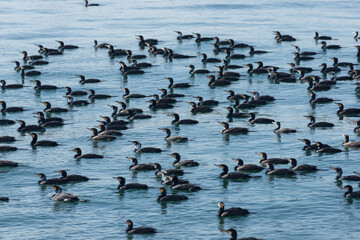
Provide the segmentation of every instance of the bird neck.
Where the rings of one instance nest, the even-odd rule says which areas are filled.
[[[33,145],[37,142],[37,137],[38,136],[34,135],[32,136],[32,140],[30,144]]]

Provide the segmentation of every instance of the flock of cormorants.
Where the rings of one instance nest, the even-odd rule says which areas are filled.
[[[299,46],[292,44],[297,40],[289,35],[283,35],[279,32],[274,32],[276,42],[290,42],[295,50],[294,63],[290,63],[290,72],[280,72],[277,66],[264,66],[261,61],[256,62],[257,68],[251,64],[241,65],[234,65],[230,62],[235,59],[246,59],[248,55],[233,53],[238,49],[249,48],[249,55],[267,54],[267,51],[255,50],[253,46],[243,43],[238,43],[231,39],[222,42],[218,37],[203,37],[198,33],[183,35],[181,31],[176,31],[178,41],[194,41],[201,45],[211,41],[215,52],[223,58],[211,58],[205,53],[201,54],[201,63],[217,64],[217,77],[209,69],[196,69],[191,63],[189,74],[199,74],[209,79],[208,86],[212,88],[234,85],[243,76],[257,74],[266,74],[272,83],[286,83],[307,82],[309,85],[307,89],[310,96],[309,104],[321,104],[336,103],[340,109],[334,114],[351,118],[355,125],[354,134],[360,134],[360,121],[355,118],[360,116],[360,108],[346,108],[337,100],[325,97],[318,98],[315,92],[329,90],[340,81],[351,81],[360,78],[360,69],[355,69],[356,63],[340,62],[334,56],[332,67],[323,62],[319,73],[313,75],[305,75],[316,71],[309,67],[301,67],[300,62],[313,60],[316,54],[328,54],[327,50],[341,49],[340,45],[330,45],[324,40],[332,40],[330,36],[321,36],[315,31],[315,41],[321,40],[321,52],[302,52]],[[129,122],[150,119],[151,115],[144,114],[141,108],[128,108],[125,102],[135,98],[154,98],[149,101],[148,108],[153,111],[160,109],[172,109],[167,114],[173,117],[172,125],[191,125],[202,124],[193,119],[183,119],[173,110],[179,98],[187,98],[185,94],[173,93],[173,89],[195,88],[197,86],[186,82],[178,83],[172,78],[167,76],[169,90],[161,88],[161,95],[155,94],[150,95],[133,93],[127,88],[123,88],[123,101],[115,101],[120,107],[110,102],[105,102],[112,110],[111,117],[103,116],[98,128],[88,128],[92,133],[90,139],[96,141],[110,141],[122,136],[122,131],[126,131]],[[32,111],[23,107],[14,106],[5,99],[0,100],[2,117],[0,121],[1,133],[11,132],[10,124],[20,123],[17,131],[29,134],[32,138],[30,145],[34,147],[55,147],[59,145],[56,141],[38,139],[38,132],[43,132],[50,127],[62,127],[67,120],[52,115],[59,113],[67,114],[70,106],[84,106],[94,103],[94,99],[110,99],[115,96],[96,93],[94,89],[73,91],[70,87],[65,87],[68,107],[53,107],[49,101],[38,102],[45,105],[44,111],[35,112],[33,116],[38,119],[38,125],[28,125],[22,120],[16,119],[16,112]],[[256,91],[238,94],[231,90],[226,89],[228,106],[224,106],[228,112],[219,123],[224,127],[218,131],[224,134],[246,134],[252,130],[244,127],[230,127],[229,121],[239,118],[248,118],[250,124],[275,124],[274,134],[289,134],[296,133],[297,129],[281,128],[281,122],[272,118],[257,117],[253,110],[277,100],[276,96],[262,95]],[[160,202],[189,200],[186,195],[174,194],[167,194],[167,189],[187,191],[200,191],[201,187],[178,177],[185,174],[183,167],[201,167],[201,163],[193,160],[181,160],[180,154],[175,152],[167,155],[175,158],[172,169],[163,169],[159,163],[138,163],[137,157],[127,157],[132,163],[128,169],[132,171],[154,171],[156,175],[161,177],[162,187],[157,187],[160,193],[156,200]],[[296,158],[268,158],[266,152],[260,152],[260,165],[247,164],[241,159],[234,159],[236,164],[232,172],[226,164],[214,164],[222,170],[218,177],[224,179],[243,179],[258,178],[262,175],[254,176],[250,173],[259,173],[267,166],[265,174],[289,177],[294,176],[299,172],[313,172],[319,170],[317,166],[305,164],[298,165]],[[110,43],[99,43],[94,39],[94,49],[108,49],[109,58],[124,58],[119,62],[121,74],[128,76],[136,74],[145,74],[144,69],[152,67],[151,63],[137,61],[152,56],[159,55],[175,63],[177,59],[189,59],[193,62],[197,56],[180,54],[167,47],[155,47],[162,42],[156,39],[146,39],[138,34],[139,46],[143,49],[148,48],[148,55],[135,55],[129,49],[115,49]],[[76,45],[67,45],[61,41],[57,41],[60,45],[56,50],[39,45],[39,55],[30,55],[23,50],[23,65],[18,61],[13,61],[16,65],[14,70],[21,72],[21,77],[27,79],[42,74],[35,67],[50,63],[44,60],[44,56],[61,55],[69,49],[78,49]],[[65,170],[58,170],[61,177],[48,179],[44,173],[35,173],[40,179],[37,184],[51,185],[55,192],[51,199],[55,201],[63,201],[68,202],[81,201],[76,195],[62,192],[60,185],[71,182],[88,181],[87,177],[79,175],[68,175]],[[200,96],[193,96],[199,102],[186,101],[192,107],[188,110],[193,114],[211,114],[213,107],[219,105],[219,99],[204,99]],[[298,139],[305,143],[303,150],[330,154],[345,151],[317,141],[313,143],[308,139]],[[249,210],[237,207],[225,209],[223,202],[219,202],[217,215],[221,217],[242,216],[250,214]],[[147,184],[133,183],[126,183],[125,177],[117,176],[119,192],[129,189],[148,189]],[[134,228],[132,220],[126,220],[128,234],[149,234],[156,233],[156,229],[148,227],[140,227]],[[163,153],[162,149],[154,147],[143,147],[140,142],[128,139],[135,146],[134,153]],[[333,128],[334,123],[317,121],[314,115],[304,115],[309,121],[308,128]],[[158,129],[165,132],[164,139],[169,142],[182,143],[190,140],[185,136],[172,136],[170,128],[162,127]],[[76,153],[74,159],[103,159],[102,155],[90,153],[83,154],[80,146],[69,150]],[[343,176],[341,167],[332,167],[337,174],[335,180],[360,181],[360,173],[355,172],[356,175]],[[35,91],[44,91],[62,89],[62,87],[42,84],[39,80],[33,80]],[[346,151],[360,147],[360,141],[350,141],[349,135],[343,134],[344,140],[342,144]],[[360,197],[360,191],[353,191],[352,185],[346,185],[344,197],[351,198]],[[1,90],[21,89],[25,86],[21,84],[7,84],[6,80],[1,80]],[[101,80],[78,75],[81,84],[101,84]],[[19,163],[7,160],[0,160],[0,167],[17,167]],[[0,136],[0,143],[16,142],[15,136]],[[17,147],[5,145],[0,145],[0,152],[16,151]],[[236,229],[221,230],[232,235],[231,239],[237,239]],[[290,168],[275,168],[274,165],[290,163]],[[337,76],[337,72],[344,71],[344,68],[349,68],[348,75]],[[245,67],[248,71],[243,75],[235,70]],[[354,94],[360,94],[359,82],[356,86]],[[332,74],[330,80],[320,80],[328,74]],[[1,197],[0,201],[9,201],[9,197]],[[87,96],[89,100],[77,100],[83,96]],[[358,50],[357,56],[359,56],[360,46],[355,46]],[[86,2],[86,6],[96,6]],[[355,41],[359,37],[356,31]]]

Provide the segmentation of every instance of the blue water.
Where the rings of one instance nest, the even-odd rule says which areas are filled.
[[[229,239],[229,235],[218,230],[234,227],[240,237],[250,236],[267,239],[356,239],[359,233],[359,200],[345,200],[342,187],[350,182],[335,182],[335,172],[328,167],[341,166],[346,176],[360,169],[357,149],[331,155],[308,154],[301,150],[303,145],[297,138],[309,138],[342,149],[343,133],[350,134],[350,140],[360,141],[360,137],[352,133],[354,117],[338,118],[336,104],[317,105],[314,109],[308,102],[307,83],[275,84],[267,79],[266,75],[246,75],[246,68],[238,70],[242,75],[241,80],[227,87],[208,88],[204,75],[191,76],[186,66],[190,64],[215,71],[214,64],[202,65],[200,54],[207,53],[209,57],[223,58],[225,54],[214,55],[212,46],[208,43],[197,44],[192,40],[177,41],[174,31],[179,30],[186,34],[198,32],[205,36],[217,36],[222,40],[232,38],[237,42],[243,42],[270,53],[230,62],[243,65],[261,60],[266,65],[276,65],[286,72],[290,67],[286,64],[293,61],[293,48],[288,42],[278,43],[273,39],[273,31],[294,35],[302,51],[317,51],[316,59],[300,65],[315,68],[314,74],[319,75],[319,65],[324,62],[331,66],[331,57],[338,57],[340,61],[357,62],[355,44],[352,32],[358,29],[358,6],[352,1],[303,1],[299,3],[291,1],[236,1],[133,1],[98,1],[102,6],[85,8],[82,1],[2,1],[0,11],[0,78],[10,83],[24,83],[24,89],[0,91],[1,100],[5,100],[9,106],[24,106],[28,111],[3,115],[2,118],[25,120],[28,125],[37,123],[31,113],[45,108],[39,101],[50,101],[54,107],[66,107],[65,90],[35,92],[31,80],[38,79],[43,83],[70,87],[74,90],[93,89],[97,92],[115,96],[109,100],[98,100],[85,107],[74,107],[67,113],[59,114],[67,124],[60,128],[50,128],[38,136],[40,140],[57,140],[60,145],[54,148],[30,148],[31,137],[16,131],[18,124],[0,128],[0,135],[11,135],[20,140],[12,145],[24,150],[14,152],[0,153],[0,160],[19,161],[20,167],[0,169],[0,196],[9,196],[10,202],[0,203],[0,239],[53,239],[60,238],[85,239]],[[156,162],[169,169],[173,160],[168,154],[178,151],[184,159],[193,159],[201,163],[199,167],[185,168],[186,174],[182,177],[207,190],[185,194],[190,198],[185,202],[162,205],[155,201],[160,192],[156,189],[118,193],[115,176],[123,176],[130,182],[145,183],[152,187],[160,187],[159,179],[151,172],[135,173],[128,169],[130,161],[124,157],[134,156],[133,145],[127,140],[138,140],[145,146],[158,147],[167,151],[160,154],[143,154],[136,156],[141,163]],[[168,86],[167,77],[173,77],[175,82],[188,82],[197,86],[173,91],[187,95],[170,110],[150,111],[145,99],[131,99],[128,103],[129,107],[139,107],[152,116],[151,120],[134,120],[121,138],[111,142],[96,142],[89,139],[90,133],[86,128],[96,126],[100,115],[110,115],[112,111],[107,105],[122,100],[122,86],[134,93],[153,94]],[[273,118],[281,122],[282,126],[296,129],[298,133],[278,136],[272,132],[273,125],[251,125],[244,119],[234,119],[230,126],[248,127],[251,131],[248,135],[225,136],[220,133],[222,127],[216,122],[227,120],[225,107],[229,105],[224,89],[233,89],[237,94],[256,89],[261,95],[273,95],[279,100],[254,110],[259,117]],[[299,162],[316,165],[325,171],[298,175],[293,178],[270,178],[260,171],[261,178],[241,182],[223,181],[217,177],[221,170],[213,165],[223,163],[233,169],[234,161],[230,158],[241,158],[247,163],[257,163],[262,150],[270,157],[295,157]],[[54,40],[61,40],[68,44],[80,45],[79,49],[65,51],[63,56],[48,56],[49,65],[36,67],[42,74],[38,77],[26,77],[22,80],[19,73],[13,70],[13,60],[21,60],[20,51],[26,50],[31,54],[37,54],[37,43],[54,49],[59,45]],[[143,75],[125,77],[120,74],[118,61],[124,58],[110,59],[104,49],[93,50],[92,39],[113,44],[117,48],[131,49],[134,54],[147,54],[146,61],[155,65]],[[76,203],[57,203],[50,200],[54,192],[51,188],[37,185],[38,177],[32,173],[43,172],[50,178],[59,176],[54,171],[64,169],[70,174],[82,174],[92,179],[87,182],[63,185],[64,192],[72,193],[88,201]],[[160,56],[152,56],[138,46],[136,34],[161,40],[158,46],[171,48],[176,53],[196,55],[194,59],[175,59],[171,62]],[[326,96],[340,101],[347,107],[359,107],[359,100],[350,81],[340,82],[329,91],[316,93],[320,97]],[[220,101],[213,113],[192,115],[186,102],[198,95]],[[219,219],[216,215],[218,201],[225,201],[225,207],[243,207],[255,213],[245,217]],[[132,219],[135,226],[147,226],[157,228],[159,233],[147,236],[128,236],[125,231],[127,219]],[[322,35],[329,35],[336,39],[327,43],[342,45],[343,49],[323,51],[314,40],[312,31],[317,31]],[[335,123],[335,128],[310,130],[307,126],[308,120],[302,116],[312,114],[319,120]],[[74,160],[73,153],[67,150],[80,146],[84,153],[90,152],[105,155],[103,160]],[[170,124],[172,117],[166,116],[175,111],[182,117],[199,120],[199,125],[174,127]],[[168,144],[160,127],[169,127],[175,135],[187,136],[191,141],[180,144]],[[89,78],[99,78],[103,82],[96,84],[80,85],[75,74],[82,74]],[[248,55],[246,50],[239,49],[234,52]],[[339,75],[347,75],[345,67]]]

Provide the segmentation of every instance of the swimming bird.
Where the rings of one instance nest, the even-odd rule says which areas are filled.
[[[248,113],[238,112],[234,112],[234,109],[231,107],[224,107],[227,109],[228,113],[226,116],[228,118],[246,118],[248,117]]]
[[[138,164],[138,162],[137,158],[133,157],[125,157],[128,158],[132,163],[133,164],[129,166],[129,169],[137,171],[144,171],[155,170],[155,166],[154,168],[153,164]]]
[[[263,240],[258,238],[252,237],[246,237],[238,239],[237,236],[237,231],[233,228],[229,228],[231,229],[224,230],[220,230],[221,232],[225,232],[229,234],[231,234],[231,238],[228,240]]]
[[[231,208],[225,209],[224,203],[223,202],[219,202],[218,205],[219,209],[217,213],[217,216],[223,217],[240,216],[244,216],[249,214],[250,212],[246,209],[241,208],[237,207],[233,207]]]
[[[54,40],[60,44],[61,45],[57,48],[61,50],[68,49],[74,49],[79,48],[78,46],[74,45],[65,45],[63,41],[56,40]]]
[[[322,142],[315,142],[315,143],[317,146],[318,147],[316,151],[314,152],[321,153],[335,153],[342,152],[342,150],[335,148],[332,147],[327,145],[322,144]]]
[[[246,179],[253,178],[249,175],[244,173],[238,172],[228,172],[228,166],[224,164],[219,164],[221,165],[214,164],[214,166],[216,166],[222,169],[222,171],[224,172],[220,173],[219,177],[223,179]]]
[[[210,41],[214,39],[213,37],[202,37],[200,33],[192,33],[196,36],[195,41],[195,42],[199,43],[205,41]]]
[[[52,122],[54,121],[63,123],[64,121],[62,118],[58,117],[48,117],[44,120],[47,122]],[[39,116],[45,118],[45,116],[43,112],[34,112],[36,113],[32,113]]]
[[[306,55],[304,56],[309,55],[315,55],[318,53],[311,51],[304,51],[302,52],[300,51],[300,47],[296,46],[298,45],[291,44],[291,47],[292,45],[295,49],[295,52],[299,53],[301,55]]]
[[[158,102],[154,99],[150,99],[152,100],[146,101],[150,103],[149,108],[153,110],[160,109],[166,109],[173,108],[174,106],[170,104]]]
[[[167,195],[166,189],[162,187],[157,189],[159,189],[161,195],[158,196],[157,199],[158,202],[162,202],[175,201],[180,201],[187,200],[188,198],[187,196],[183,195]]]
[[[75,153],[74,158],[79,159],[83,159],[81,158],[88,159],[99,159],[103,158],[103,156],[98,154],[89,153],[85,154],[82,154],[82,150],[79,148],[75,148],[69,151],[77,152],[76,153],[76,155]]]
[[[98,140],[111,141],[116,139],[116,137],[111,135],[103,134],[99,134],[96,128],[86,128],[89,129],[93,133],[90,137],[90,139],[94,140]]]
[[[283,35],[278,31],[274,31],[275,38],[277,41],[278,42],[286,42],[295,41],[297,40],[293,37],[289,35]]]
[[[235,160],[237,164],[234,168],[235,171],[260,171],[264,169],[263,167],[253,164],[244,164],[244,161],[242,159],[237,158],[232,160]]]
[[[173,78],[166,78],[169,82],[168,88],[172,89],[173,88],[188,88],[192,86],[191,84],[187,83],[176,83],[174,84]]]
[[[189,119],[181,119],[180,121],[180,118],[178,114],[177,113],[174,113],[170,115],[174,117],[174,120],[172,120],[171,124],[177,125],[184,124],[198,124],[198,121],[197,120]]]
[[[269,52],[267,51],[259,50],[255,50],[254,47],[250,46],[246,47],[249,49],[249,53],[250,55],[259,54],[264,54]]]
[[[273,133],[279,134],[294,133],[297,131],[295,129],[287,128],[281,128],[281,126],[280,122],[276,121],[278,122],[273,122],[273,124],[277,126],[273,131],[275,132]]]
[[[125,49],[114,49],[113,45],[109,44],[105,46],[109,47],[108,48],[108,57],[109,55],[112,59],[113,58],[117,56],[125,56],[128,54],[125,51]]]
[[[88,1],[89,0],[84,0],[85,2],[85,7],[99,6],[100,6],[100,4],[94,3],[89,4]]]
[[[22,120],[16,120],[20,125],[19,129],[18,127],[17,130],[17,131],[21,132],[38,131],[44,131],[46,130],[42,127],[37,125],[26,125],[26,122]]]
[[[169,178],[172,182],[172,184],[171,189],[178,190],[196,191],[203,189],[199,186],[194,184],[186,183],[179,183],[179,180],[177,176],[170,176]]]
[[[58,170],[60,171],[56,171],[62,176],[60,178],[65,180],[69,182],[75,182],[84,181],[88,181],[89,179],[89,178],[85,176],[72,174],[73,175],[67,175],[67,172],[64,170]]]
[[[165,139],[166,141],[175,142],[187,142],[188,140],[188,138],[187,137],[179,136],[171,136],[171,130],[167,128],[159,128],[159,130],[161,130],[165,132],[166,132],[167,136],[166,134]]]
[[[339,45],[326,45],[328,44],[324,41],[322,41],[319,43],[323,45],[321,47],[323,50],[332,49],[336,50],[341,48],[341,46]]]
[[[14,138],[16,137],[8,136],[0,136],[0,142],[12,142],[19,141]]]
[[[164,48],[163,47],[164,51],[164,55],[162,56],[166,57],[171,60],[172,59],[183,59],[194,58],[197,56],[186,55],[173,53],[173,50],[172,49]]]
[[[194,38],[194,36],[192,35],[183,35],[181,31],[173,31],[178,34],[177,39],[177,40],[190,39]]]
[[[126,182],[125,178],[120,176],[118,177],[113,177],[113,178],[118,180],[119,182],[119,184],[117,188],[119,190],[136,189],[148,189],[148,186],[145,184],[135,183],[131,183],[125,184]]]
[[[243,68],[243,66],[239,65],[229,64],[229,61],[225,59],[220,61],[223,63],[224,67],[224,69],[236,69]]]
[[[355,181],[360,181],[360,176],[358,174],[356,175],[341,176],[343,175],[343,171],[341,167],[333,167],[330,169],[333,169],[336,173],[337,174],[335,178],[336,180],[340,180]],[[355,171],[354,173],[356,173]]]
[[[73,106],[85,106],[89,104],[91,104],[86,100],[74,100],[74,98],[72,96],[68,95],[67,97],[66,95],[67,103],[68,105]]]
[[[184,174],[184,170],[180,169],[168,169],[162,170],[162,168],[160,164],[158,163],[152,163],[152,164],[155,169],[155,175],[161,176],[163,172],[164,173],[167,175],[182,175]]]
[[[150,115],[136,113],[136,112],[130,109],[128,110],[129,114],[126,118],[130,120],[139,119],[148,119],[153,117]]]
[[[186,160],[180,161],[181,159],[181,157],[179,153],[173,153],[171,154],[167,154],[170,156],[174,157],[175,159],[173,163],[172,164],[177,167],[184,166],[184,167],[188,167],[199,166],[199,163],[193,160]]]
[[[208,75],[207,78],[209,78],[208,86],[210,87],[223,86],[230,85],[231,83],[232,82],[223,78],[217,79],[216,80],[214,75]]]
[[[32,141],[30,143],[31,146],[36,146],[34,147],[41,146],[45,146],[54,147],[59,145],[56,141],[44,140],[38,141],[38,135],[35,133],[32,133],[28,134],[32,137]]]
[[[219,122],[218,120],[218,124],[219,123],[224,127],[220,132],[224,134],[247,134],[249,132],[248,128],[239,127],[235,127],[229,128],[229,124],[226,122]]]
[[[307,79],[306,81],[308,84],[307,90],[310,91],[326,91],[331,89],[331,86],[323,84],[317,84],[319,83],[314,84],[312,79]]]
[[[273,124],[271,123],[275,122],[275,120],[267,118],[255,118],[255,113],[250,113],[247,115],[251,118],[248,121],[251,123],[266,124]]]
[[[78,82],[82,84],[91,83],[97,83],[101,82],[101,80],[92,78],[87,79],[82,75],[74,75],[80,78],[81,80]]]
[[[332,40],[332,38],[328,36],[319,36],[318,32],[314,31],[313,32],[315,36],[314,37],[315,40]]]
[[[131,220],[127,220],[125,223],[128,225],[127,229],[125,231],[126,233],[131,234],[152,234],[157,232],[158,231],[154,228],[148,227],[141,227],[133,228],[133,222]]]
[[[31,60],[31,61],[34,60],[42,59],[44,57],[41,55],[31,55],[29,56],[27,52],[28,51],[21,51],[23,52],[19,52],[23,54],[23,59],[24,61]]]
[[[10,125],[15,124],[15,121],[8,119],[0,119],[0,126]]]
[[[172,98],[185,97],[185,95],[184,94],[172,93],[168,93],[166,89],[162,88],[157,90],[160,90],[163,94],[160,96],[163,98]]]
[[[80,200],[77,196],[70,193],[62,193],[62,188],[56,185],[51,187],[55,190],[55,194],[51,197],[51,200],[56,201],[72,202],[76,202]]]
[[[201,62],[206,63],[214,63],[221,62],[221,60],[216,58],[209,58],[208,59],[207,54],[203,53],[201,54],[202,58]]]
[[[339,109],[337,112],[337,114],[342,115],[355,115],[360,114],[360,108],[350,108],[344,109],[344,105],[341,103],[336,103],[334,104],[338,105]]]
[[[66,94],[64,95],[69,96],[84,96],[88,94],[86,91],[76,90],[78,91],[72,91],[72,88],[70,87],[65,87],[65,90],[67,90]]]
[[[110,128],[114,128],[118,129],[123,127],[121,125],[109,126],[109,124],[105,121],[97,121],[101,123],[98,127],[101,130],[97,133],[100,135],[120,136],[124,135],[119,131],[114,129],[110,129]]]
[[[0,167],[15,167],[19,166],[19,163],[11,161],[1,160],[0,161]]]
[[[231,97],[230,100],[233,102],[235,102],[234,108],[239,109],[250,109],[255,108],[258,106],[254,104],[250,102],[249,101],[249,97],[245,98],[244,103],[243,101],[240,105],[239,99]],[[244,96],[243,93],[241,96],[245,97]],[[247,117],[249,117],[249,114],[247,114]]]
[[[349,139],[349,135],[345,134],[342,134],[344,138],[344,141],[342,143],[343,146],[349,148],[349,147],[352,148],[359,148],[360,146],[360,142],[358,141],[351,141],[350,143]]]
[[[40,102],[45,105],[45,109],[42,111],[46,112],[57,113],[68,112],[68,109],[59,107],[52,107],[51,103],[46,101],[44,102]]]
[[[56,178],[47,179],[46,175],[43,173],[33,173],[41,178],[40,179],[38,182],[38,184],[43,185],[51,185],[60,184],[64,184],[68,182],[66,179]]]
[[[160,41],[156,39],[152,39],[150,38],[146,39],[141,35],[136,35],[136,36],[139,41],[139,45],[142,46],[143,46],[147,44],[153,45],[157,45],[159,42]]]
[[[113,96],[106,94],[95,94],[95,90],[91,89],[88,90],[89,93],[88,98],[92,100],[95,99],[107,99],[113,97]]]
[[[268,71],[264,68],[258,68],[254,69],[252,64],[246,64],[245,66],[248,68],[247,73],[252,74],[261,74],[266,73],[267,75]]]
[[[123,90],[125,94],[124,93],[123,98],[127,99],[134,98],[144,98],[148,96],[141,94],[130,94],[130,90],[128,88],[124,88],[121,90]]]
[[[94,44],[94,48],[109,48],[106,46],[110,44],[107,43],[98,43],[98,41],[96,40],[92,40]]]
[[[315,117],[311,116],[308,116],[306,115],[304,116],[310,120],[310,123],[308,123],[308,127],[312,128],[321,127],[325,127],[323,128],[330,127],[334,127],[334,124],[327,122],[316,122]]]
[[[139,153],[160,153],[163,151],[159,148],[152,147],[148,147],[142,148],[142,147],[141,143],[137,141],[128,141],[135,145],[135,147],[134,152]]]
[[[309,171],[307,172],[314,171],[318,171],[317,166],[313,165],[304,164],[300,165],[297,165],[297,160],[294,158],[290,158],[288,159],[291,164],[291,165],[290,169],[294,171]]]
[[[30,66],[39,65],[46,65],[50,63],[48,61],[40,60],[32,60],[34,61],[30,61],[29,64]]]
[[[343,189],[347,190],[343,195],[344,197],[349,198],[359,198],[360,196],[360,191],[355,191],[354,193],[353,188],[351,185],[347,185],[343,187],[345,188]]]
[[[274,169],[274,167],[272,163],[266,163],[266,165],[268,168],[268,169],[265,173],[268,175],[286,176],[290,176],[295,175],[297,174],[292,170],[286,169]]]
[[[4,113],[19,112],[25,111],[26,110],[22,107],[8,107],[6,106],[6,102],[4,101],[0,101],[1,107],[1,108],[0,112]]]
[[[41,74],[41,72],[39,71],[34,70],[26,72],[25,73],[25,68],[23,67],[19,68],[21,69],[21,75],[22,77],[29,76],[37,76]]]
[[[261,153],[257,153],[261,156],[261,160],[260,158],[259,163],[264,164],[270,163],[271,164],[288,164],[288,162],[289,162],[287,158],[269,158],[268,160],[267,155],[265,152],[259,152]]]
[[[309,94],[311,98],[309,101],[309,103],[313,104],[320,103],[318,104],[326,103],[330,103],[334,101],[332,98],[323,97],[319,98],[316,98],[316,94],[314,92],[310,91],[309,91],[308,95]]]
[[[7,84],[5,80],[0,80],[1,87],[0,87],[2,90],[9,89],[17,89],[25,87],[22,85],[24,84]]]
[[[31,81],[37,85],[33,88],[36,90],[53,90],[58,89],[58,87],[54,85],[42,85],[41,81],[37,80],[33,80],[35,81]]]
[[[190,112],[194,114],[201,113],[208,113],[213,111],[213,109],[207,106],[197,106],[195,102],[186,102],[192,106],[192,109],[191,107]]]
[[[225,58],[228,60],[231,59],[242,59],[246,58],[246,55],[242,54],[231,54],[230,50],[227,49],[225,50],[226,56]]]
[[[210,73],[210,71],[206,69],[199,69],[195,70],[195,66],[193,65],[188,65],[187,67],[191,68],[190,69],[189,73],[192,74],[206,74]]]
[[[24,70],[33,69],[35,68],[29,64],[31,63],[28,64],[30,65],[22,65],[21,67],[20,62],[16,61],[10,61],[16,64],[16,66],[14,68],[15,71],[20,71],[22,66]]]
[[[308,139],[297,139],[303,142],[304,144],[305,142],[305,146],[303,146],[302,150],[310,151],[311,150],[317,150],[317,148],[318,148],[316,144],[311,144],[311,141]]]
[[[125,50],[125,51],[127,54],[127,58],[130,62],[131,59],[143,59],[147,57],[146,55],[132,55],[132,51],[130,50]]]

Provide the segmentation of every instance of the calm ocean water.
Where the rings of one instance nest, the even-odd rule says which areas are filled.
[[[359,30],[358,8],[353,1],[303,1],[299,3],[291,1],[161,1],[157,0],[129,1],[99,1],[101,6],[85,8],[82,1],[9,0],[0,2],[0,78],[10,83],[24,83],[24,89],[0,91],[0,100],[5,100],[9,106],[24,106],[28,111],[3,115],[2,118],[25,120],[27,124],[35,124],[36,120],[31,113],[45,108],[39,101],[50,101],[54,107],[66,107],[65,90],[35,92],[31,80],[38,79],[43,83],[70,87],[74,90],[93,89],[97,92],[115,96],[109,100],[97,100],[86,107],[75,107],[67,113],[59,114],[67,124],[60,128],[49,128],[39,135],[40,140],[56,140],[61,145],[55,148],[30,148],[31,137],[16,131],[18,124],[0,128],[0,135],[11,135],[20,140],[12,145],[25,150],[0,153],[0,160],[11,160],[22,164],[17,168],[5,168],[0,170],[0,196],[10,197],[10,202],[0,202],[0,238],[5,239],[203,239],[229,239],[229,235],[218,230],[234,227],[240,237],[250,236],[267,239],[356,239],[359,234],[360,201],[344,199],[342,186],[349,182],[335,182],[335,172],[328,167],[342,166],[345,176],[360,170],[359,149],[331,155],[307,154],[301,150],[303,145],[297,138],[308,138],[343,149],[341,133],[349,134],[351,140],[360,141],[360,137],[352,133],[354,117],[338,118],[336,104],[327,104],[310,107],[306,83],[274,84],[264,75],[247,76],[245,69],[238,70],[242,75],[241,80],[228,87],[208,88],[205,75],[189,76],[187,65],[215,70],[214,64],[202,65],[200,54],[207,53],[209,57],[214,57],[213,48],[209,42],[197,44],[192,40],[176,41],[175,29],[187,34],[198,32],[205,36],[217,36],[222,40],[232,38],[237,42],[243,42],[270,53],[230,62],[243,65],[261,60],[267,65],[279,66],[281,71],[289,71],[288,63],[293,61],[293,48],[288,42],[278,43],[273,39],[273,31],[294,35],[302,51],[318,51],[315,60],[300,64],[317,69],[312,73],[317,74],[321,63],[332,64],[331,57],[338,57],[340,61],[358,62],[352,31]],[[130,161],[124,157],[134,156],[133,145],[127,140],[138,140],[145,146],[158,147],[167,151],[160,154],[142,154],[137,157],[141,163],[156,162],[169,169],[173,160],[168,154],[178,151],[184,159],[193,159],[201,163],[200,167],[186,168],[184,178],[206,190],[185,194],[190,198],[186,202],[162,204],[155,202],[159,192],[155,189],[118,193],[115,176],[123,176],[130,182],[145,183],[152,187],[160,187],[159,179],[151,172],[134,173],[128,168]],[[149,111],[147,99],[131,99],[128,103],[129,107],[138,107],[153,115],[152,119],[132,121],[123,136],[112,142],[95,142],[89,139],[90,133],[86,128],[96,126],[100,115],[110,115],[112,111],[107,105],[123,99],[122,86],[134,93],[153,94],[168,86],[167,77],[172,77],[177,82],[188,82],[197,86],[173,91],[187,95],[170,110]],[[224,89],[233,89],[237,94],[256,89],[261,95],[273,95],[279,100],[254,110],[258,116],[273,118],[281,122],[282,126],[297,129],[297,133],[279,136],[273,133],[273,125],[251,125],[244,119],[234,119],[230,126],[248,127],[251,131],[248,135],[225,136],[220,133],[222,127],[216,122],[227,120],[225,107],[229,105]],[[297,159],[299,164],[312,164],[325,171],[298,175],[292,178],[270,178],[260,171],[261,178],[237,182],[219,180],[220,169],[213,164],[225,163],[232,171],[234,164],[233,158],[241,158],[247,163],[257,163],[260,158],[256,152],[266,152],[269,157],[292,157]],[[49,65],[36,67],[42,74],[38,77],[27,77],[22,81],[20,73],[13,70],[13,60],[21,60],[23,50],[36,55],[38,48],[33,44],[41,44],[50,48],[58,47],[55,39],[81,47],[74,50],[66,50],[62,56],[48,56]],[[146,61],[155,65],[143,75],[125,77],[120,74],[118,61],[124,58],[110,59],[104,49],[93,50],[92,39],[113,44],[117,48],[131,49],[134,54],[147,54]],[[50,178],[59,176],[54,171],[64,169],[70,174],[82,174],[92,179],[88,182],[63,185],[64,192],[70,192],[88,201],[76,203],[59,203],[49,200],[54,193],[51,188],[37,185],[38,177],[32,173],[43,172]],[[139,49],[136,34],[161,40],[158,46],[172,48],[174,52],[198,56],[192,59],[175,59],[171,62],[160,56],[152,56],[144,49]],[[316,94],[339,100],[347,107],[359,107],[359,99],[354,93],[352,81],[340,82],[329,91]],[[192,95],[221,101],[211,114],[190,115],[188,101],[193,101]],[[219,219],[216,215],[218,201],[224,201],[226,207],[243,207],[255,213],[245,217]],[[132,219],[135,226],[148,226],[158,229],[157,235],[141,236],[129,236],[124,232],[126,219]],[[327,43],[342,45],[343,49],[323,51],[314,40],[312,30],[335,38]],[[307,126],[308,120],[302,116],[312,114],[319,120],[335,123],[335,128],[310,130]],[[199,125],[174,127],[170,124],[172,117],[166,116],[175,111],[183,118],[192,118],[199,121]],[[80,146],[84,153],[97,153],[106,156],[101,160],[74,160],[73,153],[67,150]],[[169,127],[175,135],[187,136],[191,141],[179,144],[168,144],[160,127]],[[88,78],[99,78],[103,82],[96,84],[80,85],[75,74],[81,74]],[[234,51],[248,55],[248,49]],[[338,75],[346,75],[346,68]],[[224,53],[215,57],[224,58]]]

